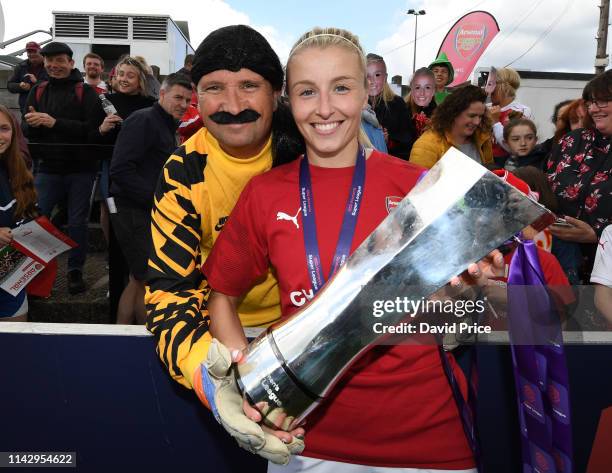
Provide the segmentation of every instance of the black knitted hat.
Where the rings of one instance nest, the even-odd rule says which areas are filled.
[[[217,70],[227,70],[236,72],[243,68],[248,69],[260,75],[272,85],[273,90],[281,90],[283,83],[283,70],[279,58],[265,38],[259,32],[245,25],[232,25],[215,30],[206,37],[196,50],[191,75],[194,84],[198,84],[202,76]]]

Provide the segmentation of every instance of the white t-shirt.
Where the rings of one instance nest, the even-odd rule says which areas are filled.
[[[591,282],[607,286],[612,288],[612,225],[608,225],[604,230],[599,240],[597,251],[593,268],[591,275]]]

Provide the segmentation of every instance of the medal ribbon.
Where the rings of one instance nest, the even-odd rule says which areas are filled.
[[[546,289],[544,277],[534,242],[527,240],[519,244],[510,264],[508,283],[508,315],[510,340],[521,431],[523,471],[544,472],[573,472],[571,419],[570,414],[569,380],[566,360],[563,347],[562,334],[559,316]]]
[[[314,200],[309,165],[307,156],[305,153],[300,164],[299,188],[303,227],[303,233],[307,267],[314,295],[318,292],[326,281],[322,268],[316,229],[316,223],[314,209]],[[364,147],[359,146],[352,182],[343,219],[340,235],[332,262],[331,269],[327,279],[331,278],[336,271],[343,265],[349,255],[364,192],[366,159]]]

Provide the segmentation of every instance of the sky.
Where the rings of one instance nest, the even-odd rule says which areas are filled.
[[[417,67],[427,66],[433,59],[448,29],[465,13],[476,10],[486,10],[496,17],[501,30],[479,61],[476,67],[501,67],[511,64],[513,68],[543,71],[576,72],[593,72],[600,0],[382,0],[377,1],[353,0],[207,0],[172,2],[165,0],[147,0],[146,4],[135,2],[128,5],[124,0],[107,0],[85,7],[83,0],[54,0],[50,2],[37,2],[25,10],[22,0],[1,0],[5,22],[5,40],[36,29],[48,29],[52,24],[52,11],[165,14],[176,20],[188,20],[192,44],[195,48],[208,33],[221,26],[240,23],[254,27],[266,37],[284,62],[292,45],[301,34],[315,26],[334,26],[348,29],[359,36],[365,50],[385,56],[390,77],[399,74],[406,84],[412,72],[415,25],[414,16],[405,14],[408,9],[425,10],[427,14],[418,18]],[[6,47],[4,51],[9,53],[24,46],[24,41]],[[38,34],[33,39],[45,40],[48,35]]]

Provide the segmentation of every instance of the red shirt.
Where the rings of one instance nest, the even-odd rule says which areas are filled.
[[[395,345],[375,347],[350,368],[327,401],[308,418],[305,456],[344,462],[378,466],[444,469],[461,469],[474,467],[472,455],[463,431],[457,408],[443,370],[436,346]],[[270,264],[275,270],[279,283],[283,316],[288,316],[313,296],[307,271],[299,196],[299,159],[252,179],[243,191],[203,268],[211,288],[231,296],[241,296],[265,273]],[[416,183],[423,169],[374,150],[367,161],[364,195],[351,249],[355,250],[388,214],[393,202],[398,202]],[[339,235],[354,168],[321,168],[310,165],[319,250],[325,275],[327,278]],[[465,377],[450,356],[455,375],[465,396]]]

